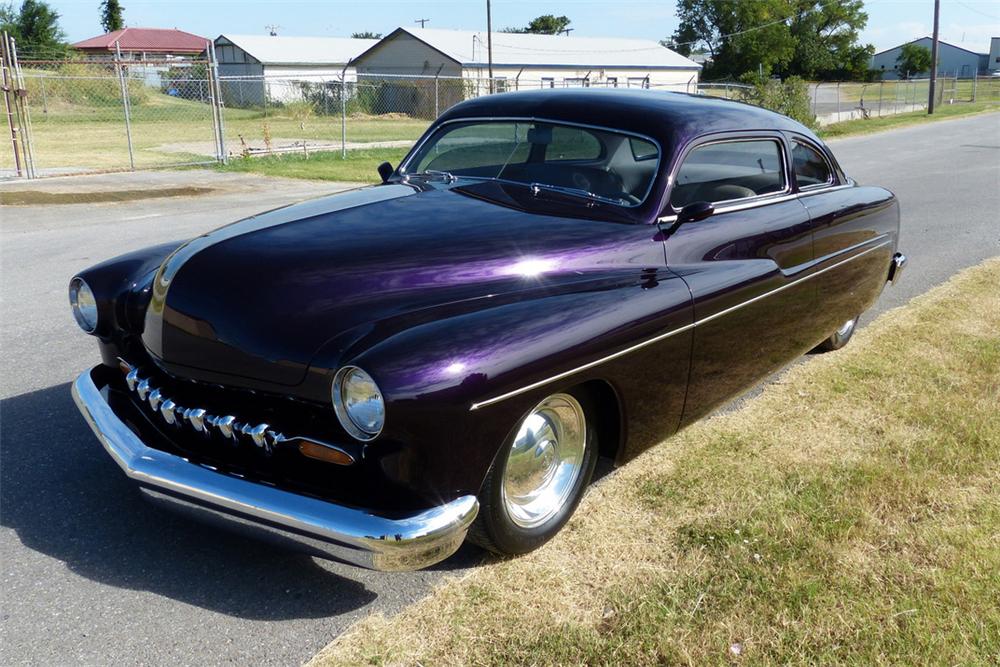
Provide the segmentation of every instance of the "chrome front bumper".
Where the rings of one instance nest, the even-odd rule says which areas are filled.
[[[109,454],[150,499],[203,520],[282,543],[324,557],[376,570],[397,571],[420,569],[445,559],[458,549],[478,511],[478,501],[471,494],[407,517],[392,519],[230,476],[190,462],[183,458],[147,446],[114,412],[88,371],[81,374],[72,385],[73,397],[82,414]]]

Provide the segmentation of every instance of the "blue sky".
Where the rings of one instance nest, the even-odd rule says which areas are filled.
[[[319,36],[349,36],[351,32],[367,30],[385,33],[400,25],[414,25],[414,19],[429,18],[428,27],[462,29],[485,29],[485,0],[369,0],[357,1],[327,0],[272,2],[253,0],[122,0],[127,25],[147,27],[174,27],[212,38],[223,32],[265,34],[266,25],[278,25],[280,35]],[[539,14],[551,13],[571,17],[574,36],[608,36],[659,39],[669,36],[677,25],[673,0],[580,0],[553,2],[534,0],[492,0],[494,27],[521,26]],[[869,23],[862,37],[881,50],[931,32],[933,0],[867,0]],[[1000,36],[1000,0],[942,0],[941,38],[974,51],[987,51],[990,36]],[[99,0],[48,0],[62,16],[61,24],[72,42],[100,34],[98,14]]]

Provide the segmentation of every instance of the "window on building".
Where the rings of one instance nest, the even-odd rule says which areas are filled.
[[[617,88],[618,86],[618,81],[617,77],[606,77],[606,87]]]
[[[508,91],[508,82],[506,77],[496,77],[495,82],[494,89],[496,93],[503,93]]]
[[[585,78],[573,77],[575,78],[564,78],[564,87],[589,87],[589,80]]]
[[[541,88],[554,88],[554,78],[550,77],[541,77]]]
[[[714,203],[750,198],[784,191],[786,187],[782,163],[782,149],[780,143],[771,139],[729,141],[707,144],[697,147],[688,154],[678,173],[671,197],[671,203],[677,211],[692,202],[703,201]]]

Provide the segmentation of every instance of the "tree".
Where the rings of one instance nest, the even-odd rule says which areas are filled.
[[[902,78],[908,78],[913,75],[917,75],[929,71],[932,65],[932,53],[928,48],[915,44],[910,43],[902,46],[900,54],[897,58],[897,70]]]
[[[13,22],[13,29],[9,31],[17,41],[19,54],[26,55],[34,55],[55,56],[64,54],[66,50],[65,35],[57,22],[60,15],[49,6],[44,0],[24,0]]]
[[[379,39],[382,37],[382,33],[377,33],[369,31],[364,31],[360,32],[355,32],[351,34],[351,37],[357,39]]]
[[[788,16],[788,0],[756,0],[749,2],[738,0],[678,0],[677,12],[680,22],[671,42],[665,44],[687,56],[694,47],[702,46],[711,54],[712,62],[706,69],[705,78],[725,76],[734,77],[746,72],[764,70],[768,72],[783,69],[794,55],[794,43],[783,20]]]
[[[868,21],[861,0],[678,0],[677,13],[680,23],[672,41],[663,41],[664,45],[687,55],[696,47],[706,48],[713,58],[705,76],[713,78],[738,76],[745,72],[772,72],[786,76],[855,78],[865,76],[873,47],[858,44],[859,34]]]
[[[558,16],[550,15],[543,15],[531,20],[527,26],[523,28],[504,28],[500,32],[513,33],[526,33],[555,35],[565,30],[572,21],[566,16]]]
[[[867,72],[874,47],[859,44],[860,31],[866,26],[868,17],[864,10],[863,0],[798,0],[793,6],[795,14],[788,24],[789,31],[794,41],[794,54],[787,66],[787,73],[810,79],[837,78],[863,78]]]
[[[106,33],[109,33],[117,30],[121,30],[124,26],[123,15],[123,8],[118,0],[102,0],[101,5],[101,24]]]

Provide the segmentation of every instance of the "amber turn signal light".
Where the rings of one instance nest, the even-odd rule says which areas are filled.
[[[354,458],[342,450],[312,442],[304,441],[299,444],[299,452],[305,456],[319,460],[341,465],[350,465],[354,463]]]

